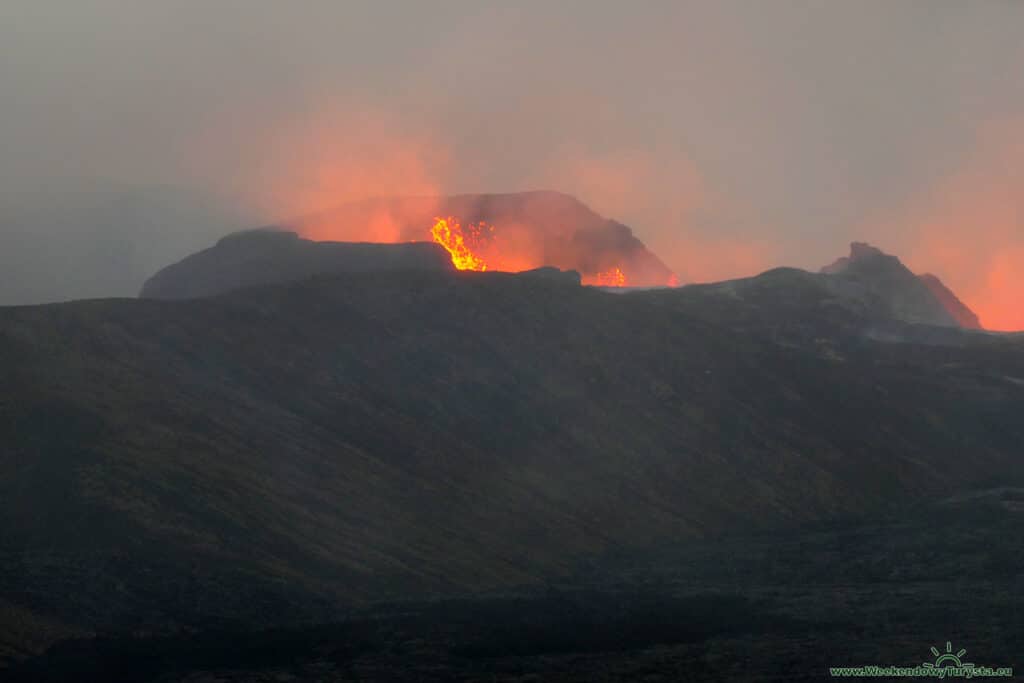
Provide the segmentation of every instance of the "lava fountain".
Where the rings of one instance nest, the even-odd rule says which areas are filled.
[[[486,238],[493,236],[494,227],[483,222],[468,225],[465,232],[457,219],[453,217],[436,218],[431,230],[431,234],[433,241],[441,245],[450,255],[453,263],[458,270],[486,271],[488,269],[485,260],[474,252]]]

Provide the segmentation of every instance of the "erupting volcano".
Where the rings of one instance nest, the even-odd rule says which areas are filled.
[[[376,199],[349,204],[286,226],[308,238],[321,241],[404,242],[428,240],[437,243],[447,251],[458,270],[519,272],[546,266],[578,271],[584,284],[607,287],[679,285],[673,272],[621,223],[601,217],[573,197],[557,192],[542,191],[510,194],[453,196],[449,197]]]

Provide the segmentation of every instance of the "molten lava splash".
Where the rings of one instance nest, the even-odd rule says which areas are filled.
[[[453,217],[445,218],[435,218],[435,223],[431,230],[432,239],[445,248],[451,256],[453,264],[460,270],[487,271],[487,266],[484,260],[475,254],[468,241],[475,249],[485,236],[493,233],[493,227],[482,222],[476,225],[470,224],[467,229],[468,235],[464,233],[460,223]]]
[[[586,278],[584,284],[607,287],[622,287],[626,286],[626,277],[620,268],[616,267],[598,273],[592,277]]]

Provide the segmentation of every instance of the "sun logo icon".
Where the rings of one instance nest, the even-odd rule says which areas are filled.
[[[966,654],[966,649],[961,649],[954,654],[952,648],[951,643],[947,640],[945,652],[941,652],[934,646],[930,648],[931,652],[936,658],[934,663],[928,662],[923,663],[923,667],[931,669],[948,668],[968,669],[974,667],[974,663],[968,663],[962,662],[961,658]]]

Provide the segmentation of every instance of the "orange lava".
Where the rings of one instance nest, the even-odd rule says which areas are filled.
[[[584,284],[607,287],[622,287],[626,286],[626,277],[620,268],[616,267],[601,272],[584,280]]]
[[[493,234],[493,227],[481,222],[477,224],[470,224],[464,232],[458,220],[453,217],[435,219],[435,223],[431,229],[432,238],[449,252],[453,263],[458,270],[487,271],[487,265],[483,258],[477,255],[474,250],[485,237]]]
[[[462,225],[456,217],[449,216],[444,218],[436,217],[430,232],[433,241],[441,245],[450,255],[453,264],[458,270],[485,271],[496,268],[508,272],[516,272],[537,267],[541,264],[525,262],[513,254],[503,253],[508,245],[501,243],[501,249],[495,238],[495,226],[482,222]],[[595,274],[584,275],[582,284],[606,287],[623,287],[627,285],[627,278],[622,269],[616,266]],[[670,279],[670,285],[674,284]]]

